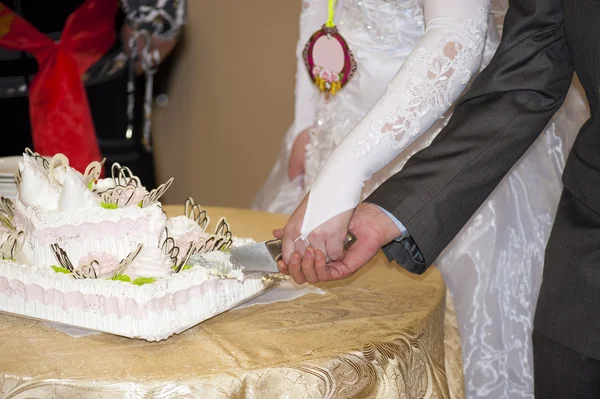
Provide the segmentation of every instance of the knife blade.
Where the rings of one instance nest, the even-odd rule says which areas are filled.
[[[282,255],[282,244],[281,240],[270,240],[270,241],[255,243],[237,247],[231,248],[230,259],[234,266],[240,267],[245,271],[260,271],[272,273],[278,273],[277,261],[281,259]],[[344,250],[346,250],[357,241],[356,236],[348,231],[344,244]]]

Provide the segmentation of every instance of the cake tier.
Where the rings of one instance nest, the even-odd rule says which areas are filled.
[[[166,217],[159,203],[145,208],[133,207],[113,209],[96,208],[73,212],[51,212],[35,206],[26,207],[17,200],[14,220],[16,227],[25,233],[21,260],[25,263],[40,266],[54,265],[57,261],[50,245],[57,244],[66,252],[71,260],[76,264],[80,258],[92,252],[105,252],[121,259],[125,257],[141,243],[146,247],[157,248],[165,231]]]
[[[253,297],[265,289],[262,275],[257,274],[232,278],[217,278],[206,269],[199,266],[143,286],[137,286],[124,282],[108,280],[77,280],[68,275],[55,273],[49,268],[43,268],[6,261],[0,261],[0,311],[68,325],[110,333],[127,337],[158,341],[185,330],[234,306]]]

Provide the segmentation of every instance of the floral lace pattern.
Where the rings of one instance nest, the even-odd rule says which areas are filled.
[[[418,27],[421,31],[424,24],[423,19],[423,13],[422,0],[360,0],[356,1],[345,1],[342,5],[341,15],[338,24],[345,38],[350,42],[370,51],[387,51],[415,44],[410,43],[410,35],[406,36],[406,29],[410,24],[411,28]],[[403,20],[402,25],[397,22]]]
[[[356,159],[369,154],[373,146],[379,145],[384,139],[389,138],[394,150],[399,150],[407,146],[412,139],[421,132],[421,119],[425,116],[433,114],[438,118],[442,117],[448,108],[452,105],[458,81],[463,86],[467,84],[471,78],[471,71],[465,66],[466,62],[481,55],[484,48],[487,29],[487,14],[483,8],[481,18],[478,22],[469,21],[465,27],[470,39],[465,43],[461,35],[455,33],[445,34],[439,44],[437,52],[429,52],[425,49],[421,48],[407,60],[407,66],[411,71],[416,73],[420,70],[427,71],[425,76],[412,76],[408,81],[407,86],[399,91],[394,91],[388,86],[383,102],[384,104],[400,96],[408,96],[407,100],[394,111],[388,114],[384,120],[374,120],[371,124],[371,131],[367,133],[367,138],[358,141],[355,150]]]

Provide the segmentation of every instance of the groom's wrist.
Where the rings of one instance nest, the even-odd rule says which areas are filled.
[[[395,216],[385,209],[378,205],[374,204],[375,205],[385,213],[394,223],[398,228],[400,232],[400,236],[397,237],[393,240],[399,242],[406,238],[410,236],[407,229],[406,228]]]

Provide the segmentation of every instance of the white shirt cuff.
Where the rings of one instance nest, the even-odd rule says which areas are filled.
[[[382,207],[379,207],[397,226],[401,233],[401,234],[402,235],[394,240],[398,242],[410,236],[407,229],[406,228],[396,217]]]

